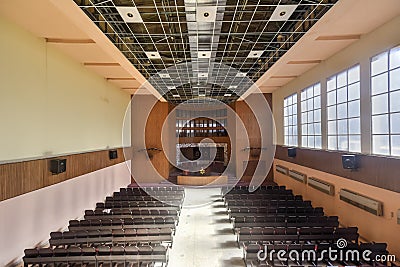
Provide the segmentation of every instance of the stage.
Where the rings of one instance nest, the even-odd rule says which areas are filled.
[[[226,176],[203,176],[199,175],[195,176],[184,176],[178,175],[177,178],[177,184],[180,185],[191,185],[195,186],[214,185],[226,185],[228,182],[228,177]]]

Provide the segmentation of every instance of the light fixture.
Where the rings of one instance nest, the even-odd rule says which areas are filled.
[[[199,22],[215,22],[216,18],[217,10],[217,6],[197,6],[196,11],[196,21]]]
[[[204,93],[199,93],[199,97],[205,97],[207,95]]]
[[[145,52],[146,56],[150,59],[161,59],[161,54],[160,56],[159,52],[155,51],[150,51],[152,52]]]
[[[236,89],[238,87],[236,86],[232,85],[227,88],[229,89]]]
[[[264,50],[253,50],[251,51],[250,51],[247,57],[248,58],[259,58],[264,52]]]
[[[240,72],[239,71],[236,75],[236,77],[246,77],[246,73]]]
[[[211,58],[211,51],[198,51],[198,58]]]
[[[167,89],[170,90],[176,89],[176,87],[174,86],[167,86]]]
[[[278,5],[275,9],[273,13],[270,18],[270,21],[287,21],[296,9],[299,6],[297,5]]]
[[[170,78],[170,75],[167,73],[158,73],[158,75],[162,78]]]
[[[139,23],[143,22],[143,21],[139,12],[137,8],[136,7],[118,6],[116,8],[118,12],[121,16],[123,20],[127,23]]]
[[[198,77],[201,78],[207,78],[208,77],[208,73],[198,73]]]
[[[174,94],[173,97],[176,98],[180,97],[180,95],[178,94]]]
[[[223,95],[225,96],[223,97],[229,97],[233,95],[229,93],[227,93]]]

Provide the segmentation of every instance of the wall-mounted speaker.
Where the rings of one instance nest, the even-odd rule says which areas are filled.
[[[356,155],[342,155],[342,164],[344,169],[354,170],[358,168],[357,159]]]
[[[297,151],[296,153],[296,148],[292,147],[294,148],[288,148],[288,157],[294,158],[295,156],[296,158]]]
[[[50,171],[53,175],[62,173],[66,171],[66,159],[53,159],[51,160],[50,161]]]
[[[110,150],[109,153],[109,158],[110,160],[115,159],[119,158],[118,157],[118,153],[117,150]]]

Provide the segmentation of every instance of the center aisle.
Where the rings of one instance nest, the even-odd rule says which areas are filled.
[[[186,267],[190,266],[201,267],[225,267],[244,266],[242,255],[242,250],[238,248],[232,229],[232,225],[229,223],[228,216],[221,200],[220,188],[196,189],[187,189],[185,191],[184,207],[181,212],[179,224],[176,230],[176,235],[174,236],[173,247],[171,251],[168,266],[175,267]]]

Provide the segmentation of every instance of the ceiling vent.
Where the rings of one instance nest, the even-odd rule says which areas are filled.
[[[211,58],[211,51],[199,51],[198,54],[198,58],[207,58],[207,59]]]

